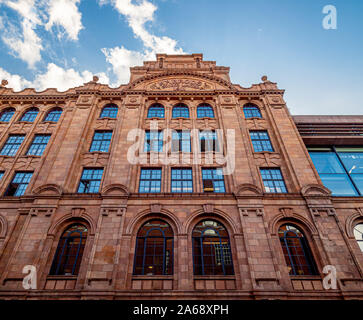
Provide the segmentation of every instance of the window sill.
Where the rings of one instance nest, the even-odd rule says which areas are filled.
[[[132,280],[173,280],[174,278],[174,276],[172,275],[133,275],[132,278]]]
[[[23,123],[28,124],[32,124],[35,122],[33,121],[34,122],[28,121],[16,121],[16,123]]]
[[[194,275],[194,280],[235,280],[235,275],[201,275]]]
[[[319,275],[290,275],[290,279],[293,280],[321,280],[321,276]]]
[[[149,118],[146,119],[148,120],[165,120],[165,118],[153,117]]]
[[[215,119],[217,118],[213,117],[214,118],[210,117],[197,117],[197,120],[210,119],[216,120]]]
[[[42,121],[42,123],[48,123],[53,124],[51,123],[56,123],[59,121],[52,121],[48,120],[46,121]]]
[[[263,120],[265,118],[259,117],[249,117],[244,119],[248,120],[252,120],[255,119],[259,120]]]
[[[96,120],[107,120],[105,119],[110,120],[115,120],[118,118],[106,117],[102,117],[101,119],[101,117]]]
[[[48,275],[47,278],[47,280],[76,280],[78,276],[79,275]]]
[[[40,158],[43,156],[35,155],[24,155],[20,157],[24,158]]]

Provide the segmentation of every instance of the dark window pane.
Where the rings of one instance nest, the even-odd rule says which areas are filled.
[[[137,236],[134,263],[134,275],[173,275],[173,232],[171,227],[165,222],[161,220],[155,219],[147,222],[140,228]]]
[[[224,226],[218,222],[213,220],[204,220],[197,224],[194,229],[192,234],[193,244],[193,257],[194,275],[234,275],[233,266],[233,262],[228,233]]]
[[[58,245],[53,261],[50,272],[51,275],[76,275],[78,274],[88,234],[88,229],[84,226],[80,224],[74,224],[67,229],[62,235],[59,241]]]
[[[316,275],[318,274],[316,265],[306,239],[302,232],[297,228],[295,226],[287,224],[280,227],[279,232],[279,236],[284,255],[289,271],[289,275]]]

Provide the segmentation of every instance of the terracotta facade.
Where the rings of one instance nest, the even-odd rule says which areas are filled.
[[[304,142],[314,140],[305,133],[300,134],[297,125],[314,117],[301,119],[291,116],[283,98],[284,92],[264,76],[261,83],[245,88],[230,82],[229,68],[217,66],[214,61],[204,61],[201,54],[185,55],[168,55],[160,54],[155,61],[145,62],[143,66],[131,68],[130,83],[114,89],[98,83],[98,79],[64,92],[51,89],[41,92],[31,89],[15,92],[3,83],[0,89],[0,112],[12,106],[16,110],[10,122],[0,122],[0,145],[3,146],[10,134],[25,134],[24,140],[15,156],[0,156],[0,169],[4,174],[0,182],[0,299],[278,299],[361,299],[363,295],[363,255],[353,235],[353,227],[363,220],[363,197],[332,197],[329,190],[324,187],[310,158]],[[223,129],[223,140],[228,128],[235,131],[235,171],[224,177],[226,193],[204,193],[201,168],[222,166],[214,161],[206,165],[202,154],[202,164],[130,164],[126,154],[134,142],[127,138],[130,130],[137,128],[149,130],[151,120],[161,129],[188,130]],[[140,227],[151,218],[159,218],[169,223],[174,232],[174,275],[148,276],[133,275],[136,235]],[[197,223],[208,218],[221,222],[228,231],[233,259],[234,275],[222,276],[198,276],[193,274],[192,229]],[[311,276],[291,276],[288,271],[278,235],[278,228],[287,221],[299,226],[308,240],[319,274]],[[75,222],[83,222],[89,229],[78,276],[49,275],[59,238],[67,226]],[[193,193],[177,194],[171,192],[171,171],[172,167],[188,167],[193,169]],[[259,168],[281,168],[288,193],[266,194]],[[162,168],[161,193],[139,193],[139,176],[142,167]],[[83,168],[104,168],[99,194],[81,194],[77,191]],[[16,171],[32,171],[33,175],[24,195],[20,197],[3,196]],[[254,152],[248,130],[267,130],[273,146],[274,152]],[[88,152],[96,129],[113,131],[109,152]],[[25,155],[35,134],[50,134],[51,138],[42,156]],[[331,264],[337,268],[338,288],[323,290],[323,267]],[[37,268],[37,289],[24,290],[22,269],[28,264]],[[165,106],[165,119],[147,119],[147,110],[154,102]],[[245,119],[242,109],[247,102],[259,106],[263,118]],[[178,103],[184,103],[189,107],[190,118],[171,118],[172,107]],[[197,118],[197,106],[206,102],[213,107],[215,118]],[[100,118],[101,109],[110,102],[118,106],[117,118]],[[47,111],[59,106],[63,111],[58,123],[44,121]],[[40,110],[34,122],[19,121],[22,114],[34,105]],[[319,144],[332,139],[352,145],[351,138],[343,133],[334,137],[318,136]],[[317,117],[315,122],[329,122],[333,131],[336,122],[326,117]],[[355,144],[363,145],[363,137],[355,137]],[[355,117],[354,123],[363,124],[363,117]]]

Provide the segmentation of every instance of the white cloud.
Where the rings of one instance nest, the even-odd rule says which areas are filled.
[[[77,4],[78,6],[81,0],[50,0],[47,8],[47,12],[49,16],[49,20],[45,26],[46,30],[50,30],[53,26],[58,25],[63,27],[69,38],[75,41],[78,39],[79,32],[84,28],[81,21],[82,15],[78,9]],[[64,35],[60,32],[59,35],[61,37]]]
[[[129,78],[129,68],[136,65],[140,65],[145,60],[155,59],[155,53],[180,54],[184,53],[183,49],[177,47],[177,41],[166,36],[160,37],[153,34],[146,29],[146,23],[154,21],[154,14],[157,9],[157,7],[148,0],[139,1],[137,4],[133,4],[131,0],[99,0],[100,5],[111,3],[121,15],[125,16],[135,36],[142,41],[145,49],[141,52],[129,50],[123,47],[107,48],[100,49],[106,57],[106,61],[110,63],[117,78],[118,84],[128,82]]]
[[[27,63],[30,68],[34,68],[36,62],[40,61],[41,57],[40,53],[43,48],[40,39],[35,32],[36,26],[41,22],[35,8],[35,0],[19,0],[17,1],[1,1],[6,5],[17,12],[22,17],[21,28],[21,32],[17,29],[13,23],[5,19],[8,25],[8,29],[4,27],[4,31],[2,34],[2,39],[16,55],[21,59]]]
[[[9,88],[13,88],[16,92],[22,90],[25,88],[34,88],[38,91],[42,91],[48,88],[55,88],[60,91],[65,91],[70,88],[82,85],[83,84],[92,80],[94,74],[88,71],[79,72],[73,69],[64,69],[58,66],[53,63],[48,63],[47,69],[45,73],[40,73],[36,75],[34,81],[29,81],[18,75],[13,75],[1,68],[0,69],[0,79],[6,79],[10,83],[6,86]],[[105,73],[95,74],[100,78],[99,83],[109,84],[109,79]]]
[[[66,33],[69,39],[77,41],[79,33],[83,28],[81,20],[82,15],[77,8],[81,0],[19,0],[15,1],[5,0],[0,0],[0,3],[17,12],[20,18],[18,27],[3,12],[1,17],[2,31],[2,39],[7,46],[11,49],[11,53],[26,62],[30,68],[34,68],[36,63],[41,61],[41,53],[44,49],[42,41],[37,32],[42,26],[45,30],[50,31],[54,25],[62,27],[56,29],[59,39]]]
[[[43,48],[41,43],[41,39],[37,36],[34,30],[35,26],[30,20],[24,19],[22,23],[22,36],[12,28],[13,32],[5,32],[2,38],[5,44],[17,54],[19,58],[26,62],[30,68],[34,68],[35,63],[41,60],[41,55],[40,53]]]
[[[12,88],[16,91],[19,91],[27,87],[31,86],[31,82],[25,79],[18,75],[13,75],[6,71],[0,67],[0,81],[4,79],[6,79],[7,80],[9,84],[8,83],[7,87]]]
[[[129,68],[137,65],[141,65],[144,60],[150,60],[150,52],[141,53],[136,51],[132,51],[127,49],[123,47],[108,48],[110,49],[103,48],[102,51],[106,57],[106,61],[112,65],[113,72],[114,72],[117,78],[117,83],[113,85],[117,87],[117,84],[125,83],[129,82],[130,73]]]

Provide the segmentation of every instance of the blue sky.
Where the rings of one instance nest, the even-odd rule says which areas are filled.
[[[91,80],[93,74],[99,75],[100,81],[113,87],[128,82],[130,66],[141,65],[143,60],[154,60],[156,52],[173,53],[203,53],[206,60],[216,60],[218,65],[231,66],[231,81],[247,87],[260,81],[261,76],[266,74],[271,81],[277,82],[280,88],[286,89],[285,98],[292,114],[363,114],[363,0],[305,0],[301,1],[287,0],[137,0],[0,0],[0,78],[7,78],[10,87],[20,90],[26,87],[35,87],[38,91],[50,87],[55,87],[62,91]],[[325,15],[322,11],[325,5],[335,5],[337,12],[337,30],[326,30],[321,26]]]

